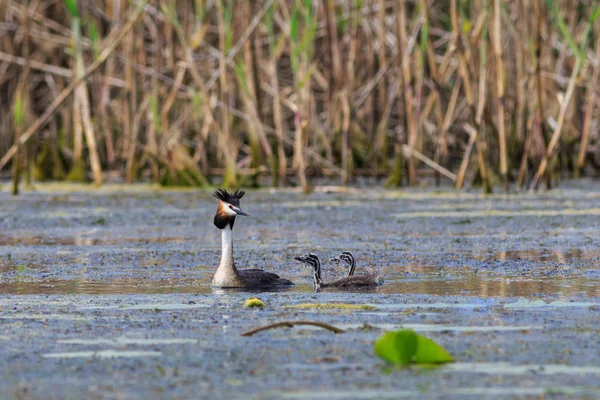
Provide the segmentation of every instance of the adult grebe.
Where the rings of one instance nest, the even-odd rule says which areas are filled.
[[[232,231],[234,224],[236,215],[250,216],[240,208],[240,200],[244,195],[246,191],[240,190],[230,193],[223,189],[216,189],[213,194],[216,198],[220,200],[214,219],[214,225],[221,230],[222,236],[222,251],[220,263],[213,277],[212,286],[216,287],[227,288],[266,289],[289,286],[294,284],[291,281],[281,278],[276,274],[265,271],[261,269],[254,269],[238,270],[235,265],[233,255],[233,244]]]

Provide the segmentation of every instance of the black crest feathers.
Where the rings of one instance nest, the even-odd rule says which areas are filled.
[[[224,189],[220,188],[213,192],[213,196],[218,199],[225,202],[232,204],[239,207],[239,200],[245,195],[245,191],[238,189],[234,192],[230,193]]]

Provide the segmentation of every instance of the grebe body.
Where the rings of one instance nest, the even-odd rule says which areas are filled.
[[[217,189],[213,194],[216,198],[220,200],[213,222],[216,227],[221,230],[222,246],[221,258],[220,263],[213,277],[212,282],[212,287],[227,288],[264,289],[274,289],[292,286],[294,284],[287,279],[281,278],[277,274],[265,271],[261,269],[252,269],[238,270],[235,265],[233,254],[233,226],[237,215],[246,216],[251,215],[240,209],[240,200],[244,195],[246,191],[240,190],[230,193],[223,189]]]

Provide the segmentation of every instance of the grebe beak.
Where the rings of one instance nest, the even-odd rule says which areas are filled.
[[[243,211],[241,208],[231,205],[230,208],[232,210],[238,215],[247,216],[252,216],[248,213]]]
[[[336,257],[332,258],[328,261],[338,263],[341,261],[340,258]]]
[[[305,261],[305,258],[300,256],[298,256],[293,259],[303,262]]]

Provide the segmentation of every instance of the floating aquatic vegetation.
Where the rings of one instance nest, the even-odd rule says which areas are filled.
[[[265,307],[265,305],[260,299],[253,297],[251,297],[245,301],[244,306],[244,307],[249,308],[261,308]]]
[[[421,364],[434,364],[450,362],[454,361],[453,357],[441,346],[432,340],[416,333],[410,329],[405,329],[396,331],[384,333],[374,344],[374,352],[381,358],[389,363],[396,365],[408,365],[412,363]]]

